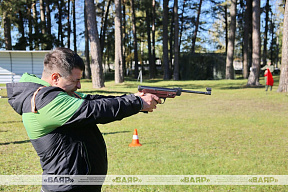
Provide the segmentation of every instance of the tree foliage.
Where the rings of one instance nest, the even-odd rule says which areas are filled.
[[[184,66],[177,65],[177,54],[193,52],[198,53],[228,53],[228,35],[231,13],[228,0],[205,0],[201,1],[185,0],[121,0],[121,23],[122,51],[123,65],[121,74],[130,74],[137,78],[139,73],[138,69],[149,70],[149,77],[153,78],[160,74],[166,79],[181,79],[181,76],[177,77]],[[25,50],[48,50],[59,46],[63,46],[71,48],[78,52],[88,50],[92,45],[83,39],[88,36],[87,25],[85,28],[84,7],[85,0],[0,0],[0,21],[2,30],[0,32],[0,47],[4,49]],[[257,22],[260,22],[260,54],[264,60],[263,64],[270,62],[276,67],[280,67],[282,52],[282,37],[284,6],[284,1],[264,0],[260,6],[260,17]],[[115,3],[111,0],[97,0],[95,6],[95,18],[96,24],[95,29],[98,34],[100,45],[101,64],[105,73],[113,70],[112,65],[119,56],[115,57],[115,39]],[[230,72],[232,76],[234,58],[243,62],[243,77],[248,79],[248,71],[252,65],[252,25],[248,22],[253,20],[249,8],[251,0],[238,0],[237,5],[234,53],[229,53]],[[91,60],[87,54],[86,61]],[[176,58],[176,66],[173,65]],[[176,2],[177,8],[175,12]]]

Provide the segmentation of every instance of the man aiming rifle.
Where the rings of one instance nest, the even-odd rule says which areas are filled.
[[[40,158],[41,166],[43,170],[43,175],[107,175],[107,158],[106,145],[101,133],[96,124],[103,124],[115,121],[136,114],[140,111],[153,112],[157,104],[161,102],[160,98],[152,94],[138,92],[134,94],[119,96],[108,96],[84,94],[76,91],[82,87],[80,81],[84,67],[83,60],[75,53],[69,49],[65,48],[58,48],[45,55],[44,68],[41,79],[32,74],[24,73],[19,82],[7,84],[8,101],[15,111],[22,116],[23,122],[31,142],[37,153]],[[43,185],[41,191],[45,192],[64,191],[90,192],[101,191],[101,185]]]

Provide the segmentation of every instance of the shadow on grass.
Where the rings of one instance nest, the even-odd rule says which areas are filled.
[[[14,141],[10,142],[0,143],[0,147],[2,145],[17,144],[21,144],[30,142],[30,140],[25,140],[21,141]],[[117,134],[122,133],[126,133],[131,131],[117,131],[119,132],[115,132],[101,133],[104,135]]]
[[[225,90],[234,89],[242,89],[251,88],[255,88],[260,89],[265,88],[265,85],[254,85],[256,86],[252,85],[243,85],[241,86],[232,86],[220,87],[219,89]]]
[[[132,132],[130,131],[117,131],[119,132],[114,132],[102,133],[104,135],[116,134],[123,133]]]
[[[17,123],[22,123],[22,121],[6,121],[4,122],[0,122],[0,124],[4,124]]]
[[[30,142],[30,140],[26,140],[22,141],[17,141],[2,143],[0,143],[0,147],[2,145],[17,144],[21,144]]]

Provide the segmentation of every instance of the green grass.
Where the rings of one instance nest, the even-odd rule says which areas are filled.
[[[283,175],[287,175],[288,133],[287,125],[288,99],[287,94],[276,92],[279,79],[276,75],[275,80],[276,84],[271,92],[265,92],[264,88],[244,88],[247,81],[242,79],[232,80],[204,81],[177,81],[147,80],[141,85],[171,87],[179,87],[201,91],[205,91],[205,87],[212,87],[212,95],[208,96],[184,93],[179,97],[172,99],[167,99],[165,105],[158,105],[155,112],[147,114],[141,113],[123,120],[99,126],[104,136],[107,145],[109,166],[108,175]],[[41,169],[38,157],[29,141],[21,120],[21,116],[17,115],[7,103],[7,98],[1,98],[0,103],[0,175],[10,175],[41,174]],[[161,186],[103,186],[103,191],[247,191],[288,191],[287,186]],[[126,80],[123,84],[115,85],[113,81],[105,82],[106,87],[100,90],[94,90],[90,82],[85,80],[82,84],[83,92],[97,94],[108,94],[117,95],[136,92],[139,82]],[[0,186],[0,191],[39,191],[41,186]],[[140,143],[144,146],[135,148],[127,147],[132,140],[133,130],[137,127]],[[7,94],[1,90],[0,95]],[[260,83],[264,84],[262,77]]]

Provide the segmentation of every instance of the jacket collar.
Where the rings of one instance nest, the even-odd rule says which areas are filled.
[[[41,79],[35,75],[34,74],[24,73],[19,81],[20,82],[28,82],[35,83],[45,86],[52,86],[49,83]]]

